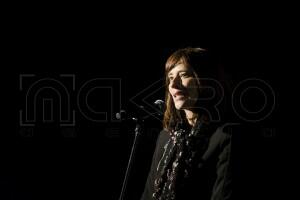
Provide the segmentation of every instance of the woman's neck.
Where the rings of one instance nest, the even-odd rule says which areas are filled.
[[[184,110],[186,115],[186,118],[188,122],[191,126],[194,126],[196,123],[198,116],[198,114],[193,112],[194,111],[188,110]]]

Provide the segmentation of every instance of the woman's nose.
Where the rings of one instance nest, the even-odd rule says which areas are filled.
[[[179,76],[177,76],[171,81],[170,82],[170,87],[175,88],[180,88],[182,85],[181,80]]]

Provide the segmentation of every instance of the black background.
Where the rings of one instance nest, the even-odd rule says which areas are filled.
[[[254,77],[265,81],[274,89],[276,98],[275,109],[270,116],[259,123],[260,128],[272,131],[267,133],[259,131],[249,136],[249,141],[241,139],[251,150],[241,147],[242,160],[247,163],[238,170],[242,178],[240,189],[254,199],[259,194],[263,197],[276,196],[277,181],[279,177],[276,161],[278,155],[279,129],[277,122],[278,118],[279,84],[275,72],[281,64],[278,48],[283,45],[284,37],[278,34],[279,25],[276,16],[265,13],[265,9],[257,10],[255,15],[250,11],[240,10],[230,15],[225,11],[215,10],[207,14],[196,8],[192,10],[181,9],[188,12],[175,11],[170,14],[163,11],[159,14],[154,10],[146,12],[142,9],[126,12],[122,9],[104,14],[105,7],[93,13],[84,12],[76,18],[74,14],[61,16],[53,12],[43,13],[42,9],[37,14],[27,13],[21,16],[12,16],[13,22],[9,24],[7,42],[8,62],[3,80],[6,94],[4,99],[8,106],[4,106],[8,111],[6,117],[12,120],[4,124],[2,146],[4,168],[1,173],[1,199],[74,199],[118,199],[120,192],[133,139],[134,124],[128,123],[113,122],[109,119],[105,122],[95,122],[87,119],[81,114],[75,99],[81,86],[88,81],[98,78],[117,78],[121,80],[120,96],[121,100],[121,107],[134,114],[139,111],[130,99],[163,77],[165,59],[176,49],[189,46],[207,48],[216,52],[221,56],[228,72],[232,74],[232,79],[236,84],[241,80]],[[57,121],[50,123],[37,122],[34,128],[20,126],[19,111],[24,109],[26,92],[19,90],[20,74],[34,74],[35,78],[28,80],[30,86],[31,81],[46,78],[60,79],[60,74],[71,74],[75,76],[76,88],[71,93],[71,106],[76,112],[76,124],[68,129],[61,127]],[[151,155],[160,126],[159,122],[154,119],[146,124],[148,128],[139,146],[137,157],[129,183],[127,197],[132,200],[138,199],[141,194],[151,159]],[[99,94],[93,94],[89,103],[98,111],[107,111],[111,103],[108,90],[98,90]],[[163,87],[151,96],[149,101],[163,98]],[[135,100],[142,104],[143,94]]]

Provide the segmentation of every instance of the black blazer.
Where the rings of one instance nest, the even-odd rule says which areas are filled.
[[[216,129],[216,130],[210,137],[208,146],[206,150],[202,156],[202,165],[198,167],[196,175],[189,184],[188,187],[185,187],[184,194],[177,199],[194,200],[192,199],[205,200],[232,200],[232,180],[231,147],[231,134],[226,128],[230,124],[226,124]],[[150,172],[149,172],[144,191],[142,195],[141,200],[149,200],[153,199],[152,195],[154,191],[154,182],[158,174],[157,167],[162,157],[164,152],[164,148],[165,144],[170,140],[170,134],[164,130],[160,132],[153,157]]]

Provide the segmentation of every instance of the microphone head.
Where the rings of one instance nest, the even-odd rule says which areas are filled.
[[[154,103],[154,104],[159,105],[164,104],[164,101],[160,99],[157,99]]]
[[[154,103],[157,107],[158,105],[159,111],[160,112],[158,113],[163,114],[165,110],[165,102],[163,100],[159,99],[157,99]]]
[[[157,99],[154,103],[154,104],[158,109],[153,113],[148,113],[150,112],[146,110],[144,106],[140,105],[137,107],[139,108],[134,115],[133,115],[129,113],[124,110],[119,110],[121,111],[115,114],[117,120],[128,121],[126,120],[133,121],[131,120],[136,121],[140,119],[145,120],[143,119],[148,119],[152,117],[160,117],[163,115],[165,107],[165,103],[163,100]]]

